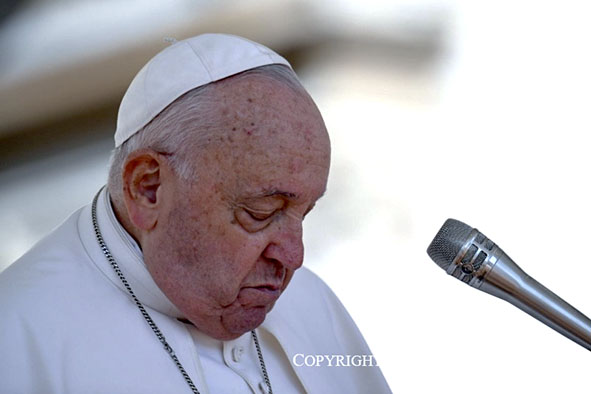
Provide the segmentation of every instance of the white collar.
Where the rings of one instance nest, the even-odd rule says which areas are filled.
[[[137,297],[143,304],[157,311],[175,318],[184,317],[175,305],[171,302],[155,283],[145,265],[140,248],[118,221],[111,206],[108,191],[106,187],[100,193],[97,203],[97,219],[100,231],[108,248]],[[92,260],[100,271],[108,277],[111,282],[127,295],[127,290],[110,265],[99,246],[92,227],[87,224],[91,222],[90,205],[80,217],[79,228],[83,242]]]

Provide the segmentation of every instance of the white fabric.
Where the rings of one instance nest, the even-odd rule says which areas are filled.
[[[192,325],[187,326],[193,338],[210,391],[214,393],[266,393],[267,388],[262,375],[257,353],[251,334],[247,333],[232,341],[220,341],[207,336],[195,329]],[[289,361],[276,341],[263,330],[257,330],[267,369],[273,364],[273,373],[270,372],[273,392],[284,394],[296,394],[305,392],[292,368]]]
[[[187,384],[142,317],[106,260],[96,241],[91,222],[90,205],[75,213],[63,224],[0,275],[0,393],[147,393],[190,392]],[[294,355],[337,354],[363,355],[370,353],[361,335],[340,302],[322,281],[303,267],[294,276],[293,280],[263,324],[257,329],[274,391],[281,393],[289,389],[296,392],[321,393],[390,393],[378,367],[296,367],[292,362]],[[180,313],[157,287],[146,270],[140,255],[110,212],[107,194],[103,191],[98,204],[99,225],[107,244],[135,292],[165,336],[201,393],[238,393],[261,392],[257,385],[260,380],[251,342],[247,335],[222,344],[196,331],[193,327],[178,320]],[[246,376],[241,387],[224,387],[228,376],[240,375],[241,370]],[[232,361],[235,346],[244,346],[244,366]],[[229,370],[221,370],[220,356]]]
[[[250,69],[271,64],[283,64],[291,67],[284,58],[264,46],[241,37],[224,34],[204,34],[177,42],[159,53],[146,64],[136,75],[125,94],[120,105],[115,136],[115,148],[120,145],[148,123],[167,106],[182,95],[190,90]]]

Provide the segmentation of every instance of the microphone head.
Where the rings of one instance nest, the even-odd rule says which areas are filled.
[[[444,270],[447,270],[450,265],[454,260],[462,248],[471,237],[471,233],[473,228],[455,219],[447,219],[428,247],[427,252],[431,259]]]

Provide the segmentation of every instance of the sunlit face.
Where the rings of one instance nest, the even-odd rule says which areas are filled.
[[[303,261],[302,224],[305,216],[325,191],[330,161],[330,144],[322,118],[310,99],[269,78],[251,75],[235,81],[229,80],[219,83],[212,95],[220,121],[209,144],[194,154],[199,179],[191,184],[175,177],[161,186],[162,210],[155,228],[147,237],[143,246],[146,264],[157,284],[188,320],[203,332],[217,339],[233,339],[260,325]]]

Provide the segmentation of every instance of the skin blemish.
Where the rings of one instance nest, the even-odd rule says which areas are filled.
[[[304,166],[304,162],[302,160],[296,159],[292,161],[291,161],[289,165],[289,170],[291,174],[297,173],[301,171]]]
[[[232,131],[236,131],[236,127],[234,127],[233,126]]]
[[[309,144],[312,142],[312,130],[308,129],[304,129],[304,133],[303,131],[305,142]]]
[[[253,100],[252,98],[248,98],[247,100],[250,104],[251,102],[252,104]]]

